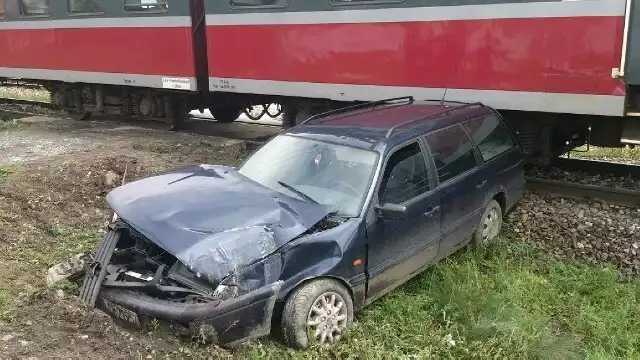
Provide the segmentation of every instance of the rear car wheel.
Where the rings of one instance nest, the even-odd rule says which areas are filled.
[[[478,227],[473,236],[473,241],[476,246],[481,247],[485,247],[497,237],[500,232],[502,225],[502,209],[499,203],[495,200],[491,200],[484,211]]]
[[[344,329],[353,323],[353,302],[349,291],[337,280],[329,279],[313,280],[295,290],[286,302],[281,320],[282,332],[285,343],[292,348],[301,349],[307,349],[314,339],[321,344],[332,344],[339,340]]]

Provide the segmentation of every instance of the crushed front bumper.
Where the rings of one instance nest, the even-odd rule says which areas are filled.
[[[271,331],[271,320],[277,295],[283,283],[278,282],[242,296],[230,300],[213,303],[195,304],[188,304],[158,299],[139,293],[117,289],[103,289],[99,294],[96,305],[111,316],[137,326],[143,326],[147,319],[155,318],[187,326],[197,334],[206,333],[216,343],[231,346],[244,341],[268,335]]]
[[[151,296],[139,291],[132,291],[131,289],[110,287],[105,279],[107,270],[121,233],[117,230],[110,230],[104,237],[91,262],[86,264],[84,283],[80,291],[80,298],[88,307],[97,307],[116,319],[141,328],[151,319],[159,319],[185,326],[198,335],[206,334],[208,338],[218,344],[231,346],[244,341],[268,335],[271,330],[271,322],[275,303],[282,285],[281,281],[270,284],[229,300],[217,300],[200,303],[194,302],[183,302],[168,300]]]

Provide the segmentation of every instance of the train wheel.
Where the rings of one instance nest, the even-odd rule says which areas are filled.
[[[260,120],[267,112],[267,107],[263,105],[258,105],[256,106],[252,106],[247,108],[243,110],[243,113],[250,119],[256,121]]]
[[[300,105],[291,105],[283,106],[283,118],[282,120],[284,129],[292,128],[301,123],[305,121],[310,117],[314,115],[314,111],[310,106]]]
[[[275,104],[271,104],[265,105],[266,109],[266,114],[270,117],[274,119],[279,117],[279,116],[283,114],[283,109],[281,104],[279,104],[273,103]],[[276,110],[276,113],[271,111],[274,106]]]
[[[226,107],[222,108],[211,108],[209,109],[214,118],[217,122],[224,123],[229,123],[233,122],[238,119],[241,114],[243,110],[236,107]]]
[[[186,100],[180,97],[175,97],[167,96],[164,101],[165,107],[165,112],[166,116],[171,123],[171,131],[178,131],[184,129],[186,120],[189,112]]]

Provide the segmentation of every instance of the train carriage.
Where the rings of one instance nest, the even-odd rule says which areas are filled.
[[[201,90],[198,77],[198,46],[204,47],[203,33],[198,34],[197,25],[192,19],[202,18],[202,1],[166,0],[127,0],[113,1],[91,0],[0,0],[0,77],[27,79],[41,83],[51,91],[53,102],[60,107],[71,111],[82,117],[96,111],[100,112],[134,114],[143,118],[166,118],[186,113],[188,101]],[[206,75],[201,85],[206,91]]]
[[[223,1],[205,0],[210,91],[255,95],[254,102],[276,101],[286,104],[285,120],[291,125],[338,102],[371,100],[397,96],[412,95],[419,98],[472,102],[480,101],[503,111],[506,118],[519,129],[521,138],[529,154],[544,156],[565,151],[590,139],[594,144],[619,146],[623,118],[633,112],[640,104],[634,103],[635,86],[640,83],[640,61],[624,61],[640,56],[640,45],[628,40],[640,36],[640,21],[634,15],[640,11],[635,2],[622,0],[532,0],[237,0]]]

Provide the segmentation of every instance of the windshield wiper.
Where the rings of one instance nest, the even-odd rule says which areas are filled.
[[[309,196],[307,195],[303,192],[288,184],[278,180],[278,184],[293,192],[303,198],[309,202],[316,204],[320,204],[319,203]]]

